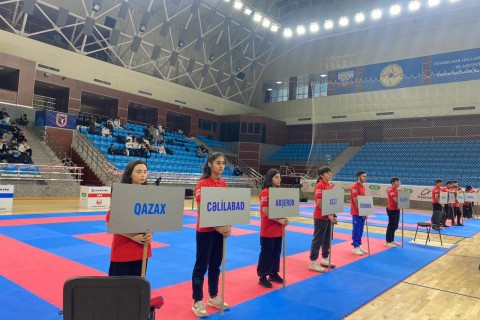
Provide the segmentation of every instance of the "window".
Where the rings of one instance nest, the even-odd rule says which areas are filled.
[[[198,118],[198,129],[215,132],[217,131],[216,128],[217,123],[211,120],[204,119],[202,118]]]
[[[308,93],[309,89],[309,85],[308,82],[297,83],[297,91],[296,98],[297,100],[301,99],[305,99],[309,98]]]
[[[327,96],[328,82],[326,81],[322,81],[324,82],[312,82],[312,85],[313,97],[325,97]]]

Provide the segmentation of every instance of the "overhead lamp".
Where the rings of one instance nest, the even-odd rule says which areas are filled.
[[[257,12],[255,12],[253,18],[253,19],[255,22],[259,22],[261,21],[263,17],[262,14],[261,14]]]
[[[327,30],[332,29],[334,25],[332,20],[330,19],[326,20],[325,20],[324,24],[324,28]]]
[[[312,23],[311,23],[309,27],[310,32],[314,33],[319,31],[319,27],[318,23],[314,23],[316,22]]]
[[[349,21],[348,17],[344,16],[340,18],[339,21],[339,25],[343,27],[346,26],[348,26],[349,22]]]
[[[235,69],[236,72],[239,72],[241,69],[241,67],[237,65]]]
[[[359,13],[356,13],[355,17],[355,21],[358,23],[362,23],[365,19],[365,15],[361,12],[357,12]]]
[[[289,28],[285,28],[283,32],[283,36],[288,38],[292,36],[293,34],[292,30]]]
[[[247,15],[251,15],[252,13],[252,9],[251,9],[247,7],[246,7],[244,11],[244,14]]]
[[[371,15],[374,20],[376,20],[380,19],[382,15],[382,11],[379,9],[375,9],[373,10]]]
[[[143,15],[140,24],[140,30],[141,32],[145,32],[147,29],[148,24],[149,22],[150,16],[150,12],[146,11]]]
[[[432,7],[438,5],[440,2],[440,0],[429,0],[428,3],[429,6]]]
[[[277,32],[279,29],[279,25],[275,24],[273,24],[270,29],[272,32]]]
[[[231,1],[229,0],[223,0],[223,1],[228,3],[229,2]]]
[[[320,77],[324,78],[325,77],[328,75],[324,74],[320,74]]]
[[[101,7],[103,0],[94,0],[92,4],[92,10],[96,12],[98,12],[101,8]]]
[[[401,6],[398,4],[393,4],[390,8],[390,13],[392,16],[396,16],[396,15],[400,14],[401,10]]]
[[[243,3],[240,1],[235,1],[233,7],[235,8],[233,9],[241,10],[243,6]]]
[[[273,89],[272,88],[268,88],[265,90],[269,91],[273,91]]]
[[[303,25],[299,25],[298,27],[297,25],[296,31],[298,35],[304,35],[306,31],[304,26]]]
[[[271,24],[271,20],[267,18],[264,18],[262,22],[262,26],[266,28],[269,28]]]
[[[419,9],[420,7],[420,2],[417,0],[412,0],[411,2],[410,0],[408,7],[410,11],[415,11]]]
[[[278,84],[282,84],[282,81],[277,81],[274,83]]]

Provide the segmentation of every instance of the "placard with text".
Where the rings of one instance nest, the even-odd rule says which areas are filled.
[[[344,190],[340,188],[336,188],[331,190],[322,190],[322,216],[330,215],[335,214],[342,213],[344,210]]]
[[[358,196],[357,199],[358,206],[359,216],[369,216],[374,215],[374,211],[373,198],[372,196]]]
[[[403,191],[403,190],[398,192],[398,208],[401,209],[406,209],[410,208],[410,197],[411,193],[408,191]]]
[[[276,218],[295,217],[299,216],[299,188],[269,188],[269,218]]]

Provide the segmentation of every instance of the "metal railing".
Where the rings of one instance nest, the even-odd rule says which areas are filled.
[[[100,179],[104,185],[108,185],[116,181],[120,181],[119,176],[114,173],[118,172],[115,166],[108,162],[98,150],[89,142],[85,136],[78,132],[74,132],[74,135],[72,143],[72,147],[85,162]]]
[[[231,163],[237,166],[243,173],[247,177],[252,181],[254,181],[257,187],[261,187],[263,184],[264,177],[257,171],[251,167],[247,164],[239,160],[238,157],[230,156],[232,155],[225,154],[226,160],[227,160]]]

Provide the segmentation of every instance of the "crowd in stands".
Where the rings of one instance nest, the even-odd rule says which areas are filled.
[[[29,145],[24,131],[17,124],[24,125],[28,124],[27,114],[24,114],[14,122],[10,122],[10,117],[5,108],[4,107],[0,113],[0,161],[4,163],[13,163],[32,164],[32,150]]]

